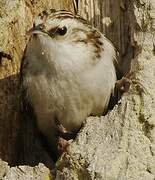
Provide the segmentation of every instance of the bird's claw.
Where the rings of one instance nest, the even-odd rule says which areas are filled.
[[[59,136],[58,143],[58,151],[61,153],[65,152],[69,153],[69,147],[70,143],[66,140],[60,137]]]
[[[69,140],[74,138],[75,136],[75,134],[71,132],[67,131],[65,127],[57,121],[56,122],[58,132],[58,136],[66,140]]]
[[[115,87],[117,90],[118,91],[123,92],[121,93],[126,92],[129,90],[131,82],[131,80],[125,77],[121,78],[123,79],[117,81]]]

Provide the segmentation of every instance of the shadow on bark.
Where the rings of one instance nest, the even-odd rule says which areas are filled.
[[[0,111],[1,109],[0,116],[0,158],[5,161],[9,163],[10,165],[14,164],[14,162],[16,158],[15,148],[16,144],[17,133],[19,128],[19,116],[18,118],[19,112],[19,104],[18,106],[19,98],[18,78],[17,74],[0,80]]]
[[[0,159],[1,159],[9,164],[10,166],[23,165],[35,166],[41,163],[45,164],[49,169],[53,168],[53,162],[51,158],[46,151],[41,141],[42,137],[38,131],[35,123],[33,115],[31,116],[27,116],[26,113],[22,112],[20,109],[21,104],[19,79],[19,75],[14,75],[7,78],[0,80],[0,89],[1,87],[0,96],[1,94],[0,105],[1,110],[0,117]]]

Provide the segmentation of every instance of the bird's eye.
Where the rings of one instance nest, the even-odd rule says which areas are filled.
[[[64,27],[58,28],[56,32],[58,34],[62,36],[66,34],[67,32],[67,27],[65,25]]]

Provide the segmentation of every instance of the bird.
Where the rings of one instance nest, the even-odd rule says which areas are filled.
[[[117,81],[115,65],[117,61],[116,55],[116,51],[111,41],[104,36],[99,30],[92,26],[84,19],[80,15],[74,14],[68,11],[64,10],[55,11],[51,10],[50,12],[43,11],[36,19],[33,27],[28,32],[30,38],[26,48],[21,67],[22,87],[25,91],[25,98],[31,105],[36,116],[37,127],[46,138],[54,152],[58,151],[58,141],[62,142],[62,139],[68,140],[76,134],[85,120],[89,116],[100,116],[106,114],[110,98],[114,91],[116,81]]]

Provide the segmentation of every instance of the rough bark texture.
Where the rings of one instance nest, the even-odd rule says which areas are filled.
[[[14,167],[10,168],[7,163],[0,161],[0,179],[7,180],[28,180],[32,179],[43,180],[48,180],[52,179],[52,177],[49,169],[44,166],[46,165],[41,164],[41,163],[34,167],[26,166],[22,166]]]
[[[95,26],[105,33],[114,43],[120,54],[119,61],[123,75],[129,68],[130,62],[132,59],[131,71],[132,73],[130,90],[124,94],[119,102],[112,111],[103,117],[89,117],[75,140],[71,145],[69,154],[64,154],[61,159],[57,162],[58,171],[56,179],[85,179],[109,179],[107,180],[120,179],[124,180],[129,179],[144,179],[151,180],[155,179],[155,104],[155,42],[154,38],[155,24],[155,5],[154,0],[118,0],[114,1],[110,0],[79,0],[78,8],[81,15],[86,18]],[[4,51],[13,57],[13,61],[6,61],[2,58],[2,64],[0,67],[0,107],[1,111],[0,116],[0,158],[4,161],[0,161],[0,179],[51,179],[50,171],[42,164],[34,167],[30,167],[42,162],[49,167],[54,166],[48,156],[44,151],[36,137],[38,132],[31,131],[31,126],[26,129],[33,146],[27,145],[26,150],[29,155],[24,155],[26,159],[39,160],[34,164],[28,160],[27,162],[28,166],[9,167],[5,160],[10,164],[14,164],[18,156],[16,152],[17,136],[19,132],[20,117],[19,108],[19,70],[21,59],[27,40],[25,33],[32,25],[34,16],[46,8],[67,9],[73,11],[74,7],[70,0],[41,0],[37,1],[25,0],[13,0],[15,1],[0,0],[0,51]]]

